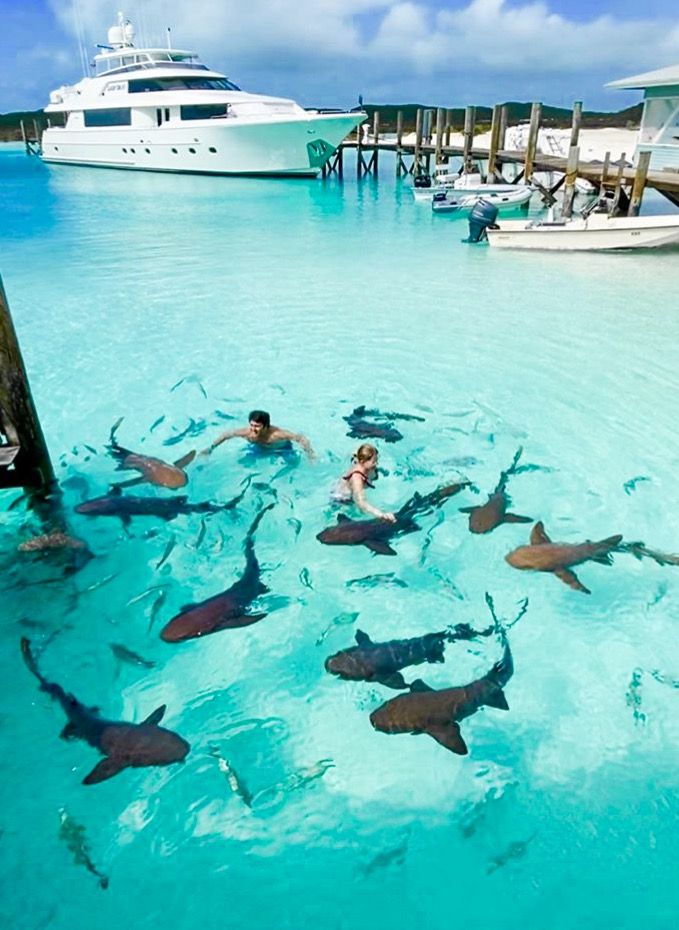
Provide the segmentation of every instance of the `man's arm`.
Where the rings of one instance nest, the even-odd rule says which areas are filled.
[[[288,440],[297,443],[303,449],[310,459],[316,459],[316,455],[307,437],[302,434],[296,434],[286,430],[278,429],[276,435],[275,439]]]
[[[243,428],[223,432],[210,446],[203,450],[202,449],[201,455],[209,455],[217,446],[230,439],[238,436],[243,437],[248,434],[248,430]]]

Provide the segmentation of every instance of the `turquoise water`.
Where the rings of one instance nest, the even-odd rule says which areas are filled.
[[[520,445],[526,462],[542,466],[511,479],[512,510],[542,519],[553,538],[572,542],[620,533],[671,553],[679,550],[676,407],[679,378],[678,253],[607,255],[520,255],[461,245],[467,226],[416,206],[385,160],[379,183],[213,179],[43,166],[8,146],[0,152],[0,266],[46,435],[69,506],[104,492],[117,473],[103,449],[113,422],[125,416],[117,438],[131,448],[173,458],[210,441],[256,406],[271,410],[273,422],[310,436],[318,462],[253,458],[234,440],[190,472],[190,500],[230,500],[253,472],[257,481],[234,512],[179,517],[170,523],[137,518],[128,535],[118,521],[73,516],[72,530],[86,539],[97,556],[77,575],[48,584],[51,568],[18,558],[16,544],[38,528],[11,490],[0,495],[3,622],[0,628],[2,787],[0,817],[4,926],[15,928],[258,928],[429,928],[673,928],[677,925],[676,818],[679,811],[679,648],[676,635],[679,571],[619,554],[610,568],[590,562],[576,570],[592,596],[573,591],[552,576],[517,572],[502,557],[528,539],[528,526],[506,524],[487,536],[472,536],[458,507],[483,502]],[[516,671],[506,690],[510,713],[488,708],[461,724],[470,756],[456,757],[426,736],[387,736],[371,728],[368,713],[396,693],[374,684],[342,682],[323,671],[324,657],[351,643],[356,627],[378,640],[423,634],[460,622],[487,625],[486,590],[507,619],[526,596],[530,609],[510,633]],[[341,418],[359,403],[427,418],[398,424],[404,441],[379,447],[384,475],[370,498],[384,509],[464,474],[478,486],[421,521],[422,531],[396,540],[397,557],[372,556],[365,548],[323,548],[314,535],[334,519],[327,493],[355,446]],[[111,718],[139,721],[166,702],[166,723],[193,746],[184,766],[130,770],[92,788],[80,784],[99,756],[89,745],[58,739],[65,717],[25,669],[17,647],[22,634],[32,637],[44,673]],[[243,567],[242,539],[255,513],[273,497],[278,501],[256,533],[270,616],[253,626],[170,647],[156,634],[181,605],[213,595],[233,582]],[[404,670],[438,688],[467,682],[485,673],[500,655],[496,641],[448,645],[445,664]],[[108,891],[75,859],[59,829],[60,809],[84,828],[91,860],[110,880]],[[148,670],[117,661],[109,643],[122,643],[156,665]],[[232,788],[219,757],[235,769],[253,799],[249,808]],[[191,418],[205,430],[174,445],[162,444],[189,427]],[[346,582],[389,572],[372,585]],[[670,209],[650,194],[645,209]],[[354,624],[332,621],[356,612]]]

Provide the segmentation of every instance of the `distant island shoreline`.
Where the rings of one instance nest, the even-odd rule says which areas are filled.
[[[416,113],[418,109],[433,110],[437,108],[421,104],[366,104],[362,106],[371,121],[375,112],[379,110],[381,132],[396,132],[397,112],[403,113],[403,129],[405,133],[415,131]],[[608,128],[639,129],[643,104],[639,103],[623,110],[611,112],[583,110],[581,124],[583,128]],[[34,121],[40,130],[46,128],[49,117],[40,109],[32,111],[22,111],[0,114],[0,142],[13,142],[22,141],[21,124],[22,119],[32,135]],[[572,113],[570,109],[542,104],[541,123],[542,127],[567,128],[571,125]],[[532,103],[506,102],[508,125],[515,124],[530,118]],[[493,108],[479,105],[476,109],[475,134],[483,134],[490,126]],[[464,125],[464,107],[446,108],[448,123],[454,131],[461,131]]]

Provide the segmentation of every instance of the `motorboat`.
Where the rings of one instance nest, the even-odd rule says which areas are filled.
[[[52,92],[45,112],[51,123],[42,136],[42,157],[44,162],[155,171],[268,176],[316,176],[347,135],[366,119],[365,112],[306,110],[293,100],[244,92],[222,73],[209,68],[191,51],[172,48],[136,47],[134,26],[121,13],[93,62],[94,73],[71,86],[63,86]]]
[[[506,195],[511,196],[519,192],[526,198],[523,202],[527,202],[533,192],[533,188],[528,185],[505,183],[494,183],[484,182],[481,175],[476,172],[465,173],[461,174],[449,171],[447,167],[437,169],[428,186],[419,186],[416,180],[412,190],[416,202],[424,203],[433,201],[436,196],[443,193],[461,197],[492,197]]]
[[[432,200],[432,211],[437,214],[468,213],[481,200],[492,203],[501,212],[527,206],[533,193],[532,188],[524,185],[486,185],[483,193],[461,190],[453,188],[435,193]],[[502,190],[492,190],[493,186]]]
[[[567,251],[602,251],[661,247],[679,244],[679,214],[636,216],[612,216],[605,212],[593,212],[569,218],[548,218],[533,220],[502,220],[498,223],[493,222],[486,227],[485,232],[489,243],[493,248]]]

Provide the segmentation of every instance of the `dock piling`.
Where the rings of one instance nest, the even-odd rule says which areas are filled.
[[[463,169],[465,173],[470,173],[472,169],[472,156],[475,122],[475,107],[469,106],[465,108],[465,117],[463,135]]]
[[[566,170],[565,185],[563,197],[562,212],[562,216],[566,218],[572,217],[575,192],[575,186],[578,174],[579,154],[579,147],[576,145],[570,147],[569,152]]]
[[[639,154],[636,171],[634,178],[629,206],[626,214],[631,217],[638,216],[645,187],[652,153],[649,151],[644,151]]]
[[[0,488],[21,487],[46,494],[55,484],[55,476],[32,396],[15,329],[12,320],[4,287],[0,278],[0,433]]]
[[[489,148],[487,173],[487,177],[491,182],[498,179],[499,172],[497,170],[497,156],[499,145],[502,115],[502,107],[496,104],[493,108]]]

